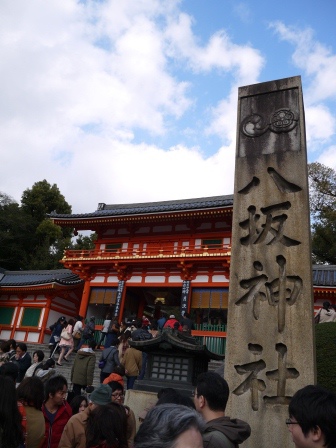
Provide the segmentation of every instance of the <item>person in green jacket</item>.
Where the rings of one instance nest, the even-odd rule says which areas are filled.
[[[73,396],[81,395],[81,390],[86,388],[88,386],[92,386],[94,376],[94,372],[96,361],[94,350],[96,348],[96,344],[94,340],[88,342],[89,347],[81,349],[77,352],[71,371],[71,381],[73,384]]]

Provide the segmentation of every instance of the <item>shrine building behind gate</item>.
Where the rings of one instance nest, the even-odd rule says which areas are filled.
[[[97,233],[94,250],[67,250],[62,261],[66,269],[53,271],[0,272],[0,338],[6,339],[12,338],[34,342],[46,342],[49,337],[48,327],[59,316],[73,317],[78,314],[87,317],[95,315],[98,330],[108,312],[119,321],[124,321],[145,315],[150,318],[173,314],[179,319],[182,312],[188,311],[196,325],[193,335],[199,337],[212,351],[223,353],[225,349],[231,243],[233,195],[148,203],[108,205],[99,203],[98,210],[92,213],[67,215],[51,214],[51,218],[56,225],[73,227],[76,231],[90,230]],[[336,266],[313,266],[313,274],[315,309],[319,308],[325,300],[336,303]]]

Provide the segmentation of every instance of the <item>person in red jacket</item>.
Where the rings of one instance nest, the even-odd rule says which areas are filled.
[[[169,327],[173,329],[178,329],[176,330],[182,331],[182,326],[179,322],[175,317],[175,315],[170,315],[163,327],[163,328],[167,328]]]
[[[64,427],[72,415],[72,409],[66,400],[68,388],[66,379],[62,375],[52,376],[45,386],[45,400],[42,406],[42,410],[45,418],[45,441],[41,448],[57,448],[61,438]]]

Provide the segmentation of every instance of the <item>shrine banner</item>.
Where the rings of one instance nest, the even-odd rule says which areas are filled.
[[[294,446],[284,421],[288,416],[288,405],[292,396],[299,389],[316,381],[315,369],[312,274],[307,164],[304,112],[300,77],[295,77],[240,88],[238,98],[238,118],[231,262],[225,375],[230,387],[230,399],[227,414],[247,421],[252,426],[252,436],[241,446],[246,447],[269,446],[282,448]]]
[[[185,312],[189,311],[188,310],[189,305],[190,285],[190,280],[184,280],[182,284],[182,292],[181,297],[180,312],[181,316],[184,316]]]
[[[120,280],[118,283],[117,293],[115,307],[114,313],[114,317],[117,318],[119,317],[121,300],[122,300],[122,296],[124,288],[125,281],[124,280]]]

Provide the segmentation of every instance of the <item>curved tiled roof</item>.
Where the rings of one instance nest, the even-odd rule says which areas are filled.
[[[334,265],[313,265],[313,285],[316,286],[323,286],[336,287],[336,266]]]
[[[228,195],[224,196],[219,196],[200,198],[176,200],[143,203],[123,204],[113,204],[109,205],[103,204],[99,204],[98,210],[92,213],[78,214],[57,214],[56,212],[52,212],[49,216],[51,218],[79,218],[102,217],[130,215],[164,212],[172,212],[192,210],[223,207],[228,207],[233,205],[233,195]]]
[[[40,285],[45,284],[56,283],[62,285],[69,285],[67,286],[83,283],[83,281],[77,275],[73,274],[70,270],[66,269],[62,269],[58,270],[40,270],[36,271],[32,270],[26,271],[8,271],[0,270],[0,288],[6,286],[6,287],[11,286],[17,287],[31,285]]]

